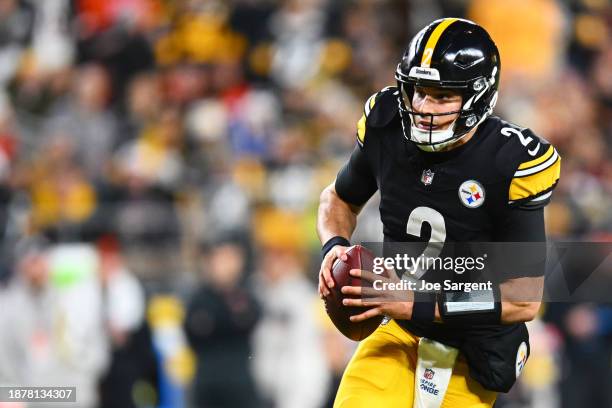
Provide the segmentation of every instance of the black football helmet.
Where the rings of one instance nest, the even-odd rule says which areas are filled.
[[[492,112],[497,100],[500,72],[500,59],[497,47],[487,32],[480,26],[468,20],[455,18],[446,18],[432,22],[415,35],[397,67],[395,75],[398,86],[398,102],[405,137],[427,151],[437,151],[457,141],[489,116]],[[459,111],[439,113],[422,113],[413,111],[412,103],[415,86],[450,89],[460,93],[462,97],[462,107]],[[434,116],[457,114],[460,114],[448,130],[433,130]],[[416,128],[414,115],[430,117],[430,130]]]

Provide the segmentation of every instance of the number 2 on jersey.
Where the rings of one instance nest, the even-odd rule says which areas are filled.
[[[522,132],[516,129],[509,127],[505,127],[500,130],[503,136],[509,137],[513,135],[518,136],[520,142],[523,146],[527,147],[533,139],[531,136],[525,137]],[[532,150],[528,150],[528,154],[534,157],[540,149],[540,143],[537,144]]]
[[[427,222],[431,228],[431,233],[428,244],[422,255],[426,258],[437,258],[440,254],[443,248],[446,237],[446,230],[444,218],[439,212],[431,208],[422,206],[414,209],[410,214],[407,223],[406,233],[421,238],[422,225]],[[419,279],[424,275],[427,270],[417,266],[414,271],[413,277]]]

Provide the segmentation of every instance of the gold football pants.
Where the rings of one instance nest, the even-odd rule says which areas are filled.
[[[345,371],[335,399],[334,408],[413,408],[415,376],[419,338],[401,327],[392,319],[388,324],[379,326],[377,330],[360,343]],[[460,353],[455,363],[452,374],[441,408],[489,408],[493,406],[497,393],[485,389],[469,376],[469,369],[465,359]]]

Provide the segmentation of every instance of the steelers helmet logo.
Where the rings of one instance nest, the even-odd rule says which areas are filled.
[[[485,198],[485,192],[483,186],[478,182],[474,180],[467,180],[460,185],[458,192],[460,201],[468,208],[477,208],[481,206],[484,202]]]

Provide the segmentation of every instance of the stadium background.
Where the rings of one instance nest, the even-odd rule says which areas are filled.
[[[561,181],[546,212],[548,235],[557,240],[610,240],[612,236],[612,119],[612,8],[607,0],[412,0],[183,0],[1,0],[0,5],[0,265],[0,384],[75,384],[83,407],[166,406],[224,406],[298,408],[331,406],[335,387],[354,345],[331,328],[317,297],[315,286],[320,258],[314,224],[319,192],[330,181],[354,144],[355,126],[367,96],[394,82],[393,71],[409,38],[429,21],[442,16],[465,16],[485,26],[501,48],[502,82],[497,114],[534,130],[557,146],[564,160]],[[498,407],[611,407],[612,312],[603,305],[558,305],[546,305],[540,318],[530,324],[533,354],[518,384],[497,402]],[[375,199],[362,214],[356,240],[377,240],[381,233]]]

